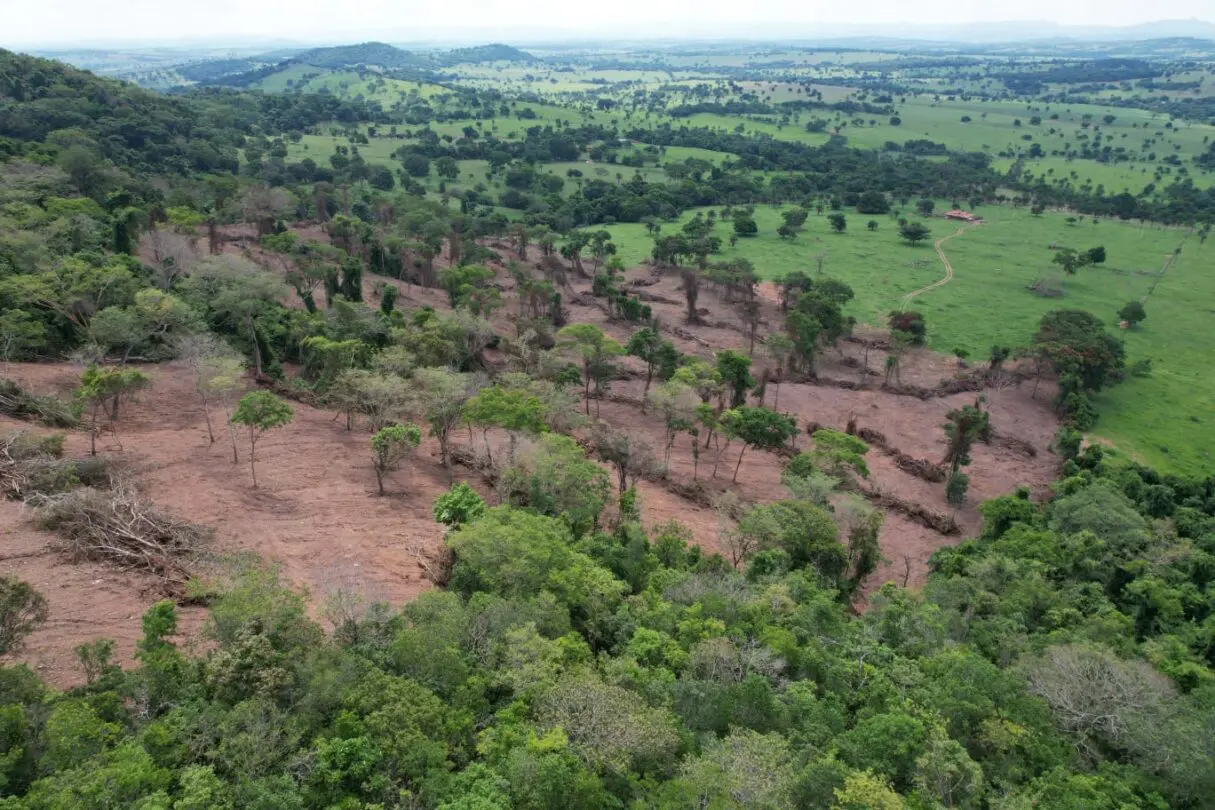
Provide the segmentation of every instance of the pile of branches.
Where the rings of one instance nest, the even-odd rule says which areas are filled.
[[[64,492],[32,495],[25,502],[34,509],[37,527],[58,533],[60,549],[74,560],[105,561],[123,568],[149,572],[161,578],[169,592],[183,592],[190,576],[186,561],[198,554],[210,536],[210,530],[183,520],[160,509],[129,486],[120,485],[108,491],[90,487],[78,487]]]
[[[879,488],[861,490],[865,497],[880,506],[900,513],[943,535],[954,536],[960,534],[961,529],[953,516],[933,511],[920,504],[906,500]]]
[[[858,437],[872,446],[879,448],[885,455],[893,459],[896,467],[904,472],[932,483],[940,483],[945,481],[948,477],[946,469],[941,465],[919,458],[910,455],[890,444],[886,436],[878,430],[867,427],[862,427],[855,432]]]
[[[77,412],[71,404],[51,395],[37,395],[27,391],[10,378],[0,378],[0,412],[11,417],[28,421],[37,421],[51,427],[75,427],[79,421]]]
[[[1038,451],[1034,445],[1027,441],[1016,437],[998,433],[993,431],[991,437],[992,443],[998,446],[1006,448],[1023,456],[1030,458],[1036,457]]]
[[[39,437],[29,434],[21,433],[0,438],[0,490],[6,497],[18,500],[26,500],[36,494],[49,494],[63,492],[81,485],[107,489],[115,485],[109,462],[96,456],[79,460],[66,460],[62,458],[62,436]]]

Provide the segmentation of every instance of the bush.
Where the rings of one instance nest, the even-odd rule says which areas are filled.
[[[465,482],[454,485],[435,500],[433,511],[435,520],[448,526],[455,528],[475,521],[485,514],[486,504],[483,498]]]
[[[26,583],[12,578],[0,576],[0,656],[16,650],[24,638],[47,618],[48,612],[45,598]]]

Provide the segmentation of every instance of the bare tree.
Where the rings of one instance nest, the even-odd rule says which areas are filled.
[[[190,269],[199,261],[201,257],[196,245],[196,240],[188,236],[169,230],[158,229],[150,231],[143,235],[141,248],[150,255],[158,286],[167,293],[177,278],[189,274]]]

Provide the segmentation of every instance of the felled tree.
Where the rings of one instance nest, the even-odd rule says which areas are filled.
[[[245,426],[248,430],[250,445],[250,464],[253,487],[258,488],[256,476],[255,461],[256,444],[267,432],[285,426],[293,420],[294,412],[290,405],[268,391],[256,391],[245,395],[239,402],[231,418],[231,423]]]
[[[784,446],[797,432],[796,420],[792,417],[761,407],[738,407],[726,411],[721,418],[721,427],[724,434],[731,438],[737,438],[743,442],[732,478],[735,482],[747,447],[772,450]]]
[[[397,469],[403,459],[416,449],[422,439],[420,429],[412,423],[401,425],[392,425],[382,428],[373,435],[371,440],[372,460],[377,479],[378,493],[381,497],[385,494],[384,476]]]

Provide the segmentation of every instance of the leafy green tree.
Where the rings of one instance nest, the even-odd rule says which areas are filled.
[[[935,208],[935,204],[933,200],[929,198],[922,198],[917,201],[916,206],[918,213],[925,218],[931,216]]]
[[[737,408],[745,404],[747,392],[757,384],[750,372],[752,361],[749,357],[733,350],[724,350],[717,353],[715,359],[717,370],[723,383],[731,394],[730,407]]]
[[[479,290],[485,287],[494,276],[494,272],[485,266],[479,265],[452,266],[439,272],[439,286],[447,292],[450,304],[454,307],[466,304],[470,297]]]
[[[483,498],[464,481],[453,485],[436,499],[433,508],[433,514],[436,521],[454,528],[477,520],[484,514],[487,507]]]
[[[456,372],[446,368],[421,368],[414,371],[413,410],[430,425],[430,434],[439,441],[441,462],[451,471],[450,439],[452,430],[458,425],[462,417],[465,404],[477,391],[481,385],[473,375]]]
[[[90,455],[96,455],[96,437],[101,429],[100,417],[103,413],[108,419],[111,432],[116,435],[116,425],[122,400],[131,398],[139,391],[150,385],[150,379],[139,371],[93,366],[88,367],[82,375],[80,385],[75,393],[76,398],[84,403],[90,414]]]
[[[576,538],[595,528],[610,496],[611,486],[607,472],[599,465],[587,459],[584,452],[574,439],[567,436],[544,435],[526,445],[499,477],[499,488],[505,502],[532,509],[540,513],[564,519]]]
[[[810,455],[813,467],[833,477],[849,483],[857,476],[868,479],[870,472],[864,457],[870,447],[862,440],[849,434],[829,429],[820,429],[815,431],[812,437],[813,445]]]
[[[743,444],[731,481],[736,481],[738,471],[747,447],[774,450],[787,445],[797,432],[796,420],[792,417],[761,407],[737,407],[726,411],[721,418],[722,432],[729,437],[741,440]]]
[[[385,492],[383,480],[385,475],[395,470],[406,457],[417,448],[421,440],[420,428],[412,424],[384,426],[372,436],[371,445],[373,466],[377,479],[378,494],[383,496]]]
[[[845,214],[838,212],[829,214],[827,218],[832,229],[835,233],[840,234],[845,232],[847,225],[847,220]]]
[[[248,431],[250,446],[250,465],[253,487],[257,488],[255,461],[256,443],[269,431],[286,426],[294,419],[294,411],[290,406],[269,391],[254,391],[242,397],[230,419],[231,423],[245,426]]]
[[[520,389],[507,389],[500,386],[491,386],[480,390],[463,405],[463,417],[470,425],[482,427],[487,455],[492,464],[492,455],[488,441],[488,429],[496,427],[507,431],[510,437],[510,458],[513,459],[519,433],[536,434],[545,432],[549,429],[544,420],[548,407],[536,396]]]
[[[907,222],[899,227],[899,234],[902,239],[909,244],[916,245],[928,239],[931,235],[931,230],[921,222]]]
[[[252,357],[255,375],[260,378],[268,358],[263,356],[263,348],[266,344],[259,325],[270,309],[282,299],[287,288],[273,276],[261,270],[250,262],[227,255],[202,260],[194,269],[189,278],[182,282],[185,298],[210,314],[214,326],[226,328],[233,334],[245,336]]]
[[[25,638],[47,619],[49,611],[45,598],[25,582],[5,576],[0,576],[0,655],[5,655],[16,650]],[[3,773],[4,754],[0,754],[0,777]],[[1,744],[4,737],[0,737]]]
[[[1106,332],[1103,322],[1089,313],[1078,310],[1054,310],[1045,314],[1033,339],[1033,346],[1050,364],[1058,375],[1074,374],[1082,391],[1100,391],[1107,383],[1119,381],[1125,364],[1125,351],[1122,343]]]
[[[988,412],[982,410],[980,400],[973,405],[966,405],[959,409],[952,409],[947,414],[944,427],[947,443],[946,453],[942,463],[950,465],[951,473],[956,473],[960,467],[971,464],[970,449],[975,441],[989,441],[991,434]]]
[[[1135,300],[1129,302],[1121,308],[1118,314],[1119,319],[1133,327],[1138,325],[1147,317],[1145,309],[1143,305],[1140,301]]]
[[[629,355],[639,358],[646,363],[646,380],[643,392],[643,408],[656,372],[661,380],[668,380],[675,372],[679,358],[679,352],[670,341],[664,340],[654,327],[644,327],[633,334],[625,347],[625,352]]]
[[[759,550],[779,549],[787,555],[793,569],[811,565],[829,587],[836,587],[846,573],[848,562],[846,549],[838,540],[839,528],[826,510],[810,502],[797,500],[763,504],[752,508],[739,520],[738,533],[752,540],[752,548]]]
[[[610,365],[611,358],[624,354],[624,349],[615,341],[609,337],[598,327],[592,324],[571,324],[562,328],[558,333],[558,347],[574,354],[582,360],[583,372],[584,405],[586,413],[589,417],[589,405],[591,397],[591,384],[600,368]]]
[[[746,238],[758,235],[758,228],[753,215],[745,211],[739,210],[733,216],[733,231],[737,236]]]
[[[0,357],[3,361],[3,374],[8,375],[10,361],[15,358],[20,358],[47,345],[45,325],[25,311],[18,309],[10,309],[0,314]]]

